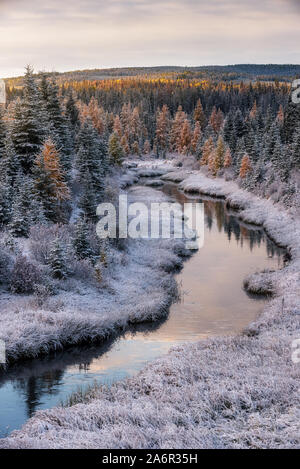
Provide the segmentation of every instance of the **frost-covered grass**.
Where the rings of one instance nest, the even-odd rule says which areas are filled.
[[[172,240],[128,240],[125,249],[120,250],[111,246],[109,252],[109,264],[103,275],[103,281],[97,285],[87,265],[80,264],[78,275],[56,282],[56,294],[47,298],[41,304],[34,295],[14,295],[6,291],[0,294],[0,339],[5,340],[8,363],[26,357],[33,357],[71,345],[103,339],[116,332],[124,329],[131,323],[157,320],[168,313],[168,308],[176,294],[176,283],[171,273],[182,265],[182,256],[185,252],[183,242]],[[166,200],[166,196],[151,188],[135,187],[129,192],[130,200],[157,201]],[[19,246],[29,258],[32,254],[27,242],[20,241]],[[72,267],[76,274],[76,261]]]
[[[233,183],[209,179],[200,174],[194,174],[180,184],[183,190],[225,197],[231,205],[240,209],[239,215],[244,221],[262,224],[271,237],[279,244],[288,247],[291,253],[291,261],[285,268],[274,273],[264,272],[248,281],[257,288],[265,286],[266,280],[272,280],[273,298],[267,305],[263,314],[238,337],[217,338],[177,347],[163,357],[146,367],[138,376],[116,384],[110,388],[102,387],[89,390],[88,395],[79,397],[85,401],[70,407],[37,412],[20,431],[16,431],[8,438],[0,442],[1,448],[300,448],[300,417],[299,394],[300,365],[291,360],[291,341],[300,337],[300,221],[270,201],[262,200],[241,190]]]

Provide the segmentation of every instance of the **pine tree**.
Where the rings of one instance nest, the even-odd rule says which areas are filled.
[[[232,164],[232,158],[230,148],[228,147],[225,153],[224,160],[224,166],[225,168],[229,168]]]
[[[272,160],[273,156],[274,149],[276,144],[281,142],[280,141],[280,131],[278,122],[275,120],[271,126],[265,137],[264,144],[264,155],[263,155],[266,162]]]
[[[225,144],[223,139],[222,136],[219,136],[217,143],[215,158],[215,162],[214,171],[216,173],[222,168],[224,164],[225,150]]]
[[[257,104],[255,100],[251,110],[249,114],[249,118],[252,120],[256,119],[257,113]]]
[[[105,132],[105,128],[104,115],[103,109],[99,107],[97,100],[93,97],[92,97],[89,103],[88,108],[88,113],[94,128],[95,128],[99,135],[103,135]]]
[[[132,145],[132,153],[135,155],[140,155],[140,150],[139,143],[136,141],[134,141]]]
[[[70,89],[66,103],[66,116],[69,121],[74,129],[78,123],[79,119],[79,112],[75,102],[72,89]]]
[[[200,129],[202,129],[204,128],[205,120],[205,116],[202,105],[201,100],[199,99],[194,110],[194,120],[199,123]]]
[[[49,264],[51,271],[52,277],[59,279],[65,279],[68,275],[66,256],[62,245],[59,239],[56,239],[52,244],[49,254]]]
[[[235,112],[234,117],[234,132],[235,136],[237,139],[242,138],[245,134],[246,131],[244,119],[240,109],[239,109]]]
[[[213,152],[215,148],[214,142],[212,137],[209,137],[205,142],[202,149],[202,155],[201,162],[200,160],[201,165],[208,165],[210,157],[210,156]]]
[[[151,146],[149,140],[146,140],[144,144],[143,151],[143,153],[147,155],[148,154],[150,154],[151,150]]]
[[[113,132],[110,136],[109,141],[109,148],[108,150],[111,161],[113,165],[120,166],[122,163],[123,154],[123,150],[120,141],[118,134],[114,133]]]
[[[60,164],[60,156],[58,151],[54,143],[50,137],[44,143],[43,148],[41,153],[37,159],[37,165],[39,165],[41,160],[43,160],[43,164],[45,168],[52,183],[53,191],[53,195],[54,199],[60,202],[70,199],[70,192],[68,187],[65,181],[65,176]]]
[[[197,152],[197,149],[201,141],[202,134],[200,124],[198,121],[196,121],[192,137],[191,144],[191,148],[194,154]]]
[[[5,148],[6,132],[6,126],[4,120],[4,109],[3,111],[1,104],[0,106],[0,161],[3,156],[4,156],[5,152]]]
[[[120,144],[121,144],[124,155],[128,156],[130,153],[130,149],[128,141],[126,136],[124,134],[121,139]]]
[[[9,227],[11,234],[15,237],[27,237],[29,232],[29,222],[27,209],[24,205],[24,197],[22,192],[19,192],[16,196],[12,208],[12,215]]]
[[[73,240],[73,246],[75,250],[76,255],[78,259],[84,259],[89,258],[91,257],[93,253],[88,239],[88,230],[87,223],[85,219],[82,219],[77,222],[75,229],[75,236]]]
[[[36,158],[33,170],[33,192],[37,204],[41,205],[43,214],[48,220],[57,221],[61,218],[60,210],[63,203],[70,199],[70,192],[68,186],[65,181],[64,173],[60,165],[59,153],[50,137],[44,143],[42,151]]]
[[[104,186],[104,178],[108,165],[108,154],[107,145],[103,137],[101,139],[93,127],[90,121],[86,120],[82,126],[78,135],[76,144],[77,148],[76,167],[80,175],[80,181],[84,176],[84,174],[88,171],[91,177],[93,188],[99,199],[102,197]]]
[[[66,174],[66,176],[71,166],[71,157],[72,147],[70,130],[67,119],[63,114],[63,111],[58,94],[58,85],[53,81],[48,81],[43,77],[41,85],[41,93],[43,97],[45,111],[46,109],[48,123],[47,130],[48,135],[50,135],[53,141],[60,150],[60,162]]]
[[[300,168],[300,126],[299,124],[295,130],[291,150],[291,160],[293,167],[299,170]]]
[[[27,173],[31,171],[35,156],[40,150],[43,138],[43,130],[41,126],[41,101],[35,82],[33,75],[33,71],[28,65],[24,79],[23,98],[15,102],[14,109],[14,119],[12,125],[11,137],[17,154],[20,160],[23,170]]]
[[[292,143],[294,135],[294,133],[300,121],[300,105],[292,102],[292,97],[290,96],[289,102],[286,109],[284,114],[283,131],[283,136],[286,144],[287,143]]]
[[[95,191],[92,183],[92,179],[88,169],[85,174],[82,191],[78,205],[82,212],[82,218],[92,222],[96,221],[96,210],[97,204]]]
[[[0,182],[9,184],[12,186],[14,185],[17,175],[21,170],[20,162],[16,154],[11,138],[10,133],[5,140],[5,144],[4,151],[2,158],[0,161]]]
[[[249,172],[252,171],[252,167],[250,159],[248,155],[246,154],[245,154],[242,159],[241,165],[240,168],[240,174],[239,174],[241,178],[242,179],[246,178]]]
[[[170,134],[170,149],[174,151],[179,151],[180,147],[180,142],[181,132],[184,122],[187,118],[187,114],[183,111],[182,106],[179,106],[172,124],[172,126]]]
[[[117,115],[114,120],[113,132],[117,134],[121,140],[122,136],[122,127],[120,119],[118,115]]]
[[[185,154],[189,153],[191,144],[192,136],[191,128],[190,123],[186,118],[182,125],[178,144],[178,151],[184,154]]]
[[[7,185],[2,183],[0,186],[0,226],[4,226],[5,225],[9,222],[10,218],[10,213],[11,209],[9,201],[9,195],[8,197],[9,191]]]
[[[225,142],[229,145],[231,151],[233,152],[235,151],[236,143],[236,137],[234,127],[234,122],[233,113],[230,111],[227,115],[224,125],[223,129],[223,133]]]
[[[170,119],[168,107],[164,105],[161,110],[157,110],[156,123],[156,136],[155,140],[156,148],[158,155],[165,157],[169,146],[169,141]]]

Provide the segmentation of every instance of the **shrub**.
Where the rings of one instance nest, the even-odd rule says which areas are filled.
[[[10,281],[10,288],[12,292],[17,293],[32,293],[34,290],[36,284],[40,283],[41,276],[41,272],[36,266],[29,262],[25,256],[20,255],[16,259],[14,266],[12,270]]]
[[[0,283],[6,283],[9,279],[10,274],[11,258],[0,245]]]

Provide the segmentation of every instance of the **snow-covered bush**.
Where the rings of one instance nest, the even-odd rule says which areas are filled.
[[[3,247],[0,246],[0,283],[4,283],[8,282],[10,274],[11,262],[11,256],[5,251]]]
[[[30,249],[36,261],[45,265],[47,265],[49,261],[49,257],[52,243],[58,238],[62,241],[67,245],[71,244],[71,242],[73,227],[68,225],[56,225],[36,225],[31,228],[30,233]]]
[[[10,284],[10,288],[12,292],[17,293],[31,293],[34,291],[35,285],[41,282],[42,276],[41,272],[38,267],[33,264],[24,256],[21,255],[17,257],[11,273]]]

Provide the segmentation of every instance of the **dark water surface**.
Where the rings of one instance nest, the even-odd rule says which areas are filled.
[[[138,326],[123,336],[109,341],[104,344],[75,348],[41,359],[27,361],[10,368],[6,373],[0,374],[0,438],[20,427],[36,410],[49,408],[61,403],[74,391],[96,381],[103,384],[109,384],[135,374],[148,362],[166,353],[170,347],[183,342],[194,341],[212,336],[238,333],[253,321],[262,309],[266,300],[249,295],[242,289],[243,278],[250,273],[267,268],[276,269],[282,267],[284,251],[276,247],[269,239],[262,230],[242,224],[234,215],[227,212],[223,202],[212,200],[186,197],[172,184],[166,184],[162,190],[178,202],[203,201],[205,210],[205,236],[204,247],[197,252],[185,263],[182,271],[176,276],[182,295],[181,302],[172,305],[168,319],[155,324]]]

